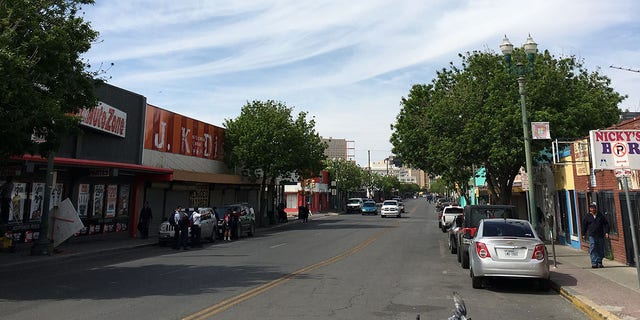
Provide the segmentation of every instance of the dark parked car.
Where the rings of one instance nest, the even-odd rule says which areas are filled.
[[[469,269],[469,246],[473,237],[474,237],[478,226],[483,219],[494,218],[517,218],[514,206],[508,205],[468,205],[464,207],[463,214],[464,216],[461,230],[457,234],[457,258],[463,269]]]
[[[232,229],[232,238],[239,238],[244,232],[251,238],[255,233],[255,211],[248,203],[238,203],[236,204],[230,204],[219,206],[217,207],[218,219],[218,238],[223,240],[223,219],[226,212],[230,210],[232,213],[232,221],[231,225]]]

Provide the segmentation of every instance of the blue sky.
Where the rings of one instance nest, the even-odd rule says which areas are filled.
[[[226,119],[236,118],[246,101],[271,99],[283,102],[297,112],[304,111],[316,119],[316,128],[321,136],[353,140],[357,164],[366,166],[370,150],[371,161],[379,161],[391,154],[390,127],[399,111],[401,98],[407,95],[412,85],[431,82],[437,70],[460,61],[457,53],[478,50],[499,52],[499,46],[505,33],[515,46],[522,45],[530,33],[540,50],[548,50],[557,57],[574,55],[582,59],[590,71],[599,70],[611,79],[614,90],[630,97],[619,107],[640,112],[640,73],[613,69],[610,65],[640,70],[640,1],[632,0],[533,1],[473,0],[462,1],[426,0],[364,1],[322,0],[226,1],[107,0],[85,8],[85,18],[101,36],[85,57],[94,68],[115,64],[106,71],[110,84],[144,95],[150,104],[218,126]]]

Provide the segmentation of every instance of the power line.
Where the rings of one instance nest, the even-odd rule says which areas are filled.
[[[614,66],[612,65],[608,66],[611,68],[623,70],[628,71],[639,73],[640,73],[640,70],[636,69],[627,68]]]

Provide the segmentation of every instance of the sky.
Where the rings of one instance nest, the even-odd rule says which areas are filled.
[[[84,18],[100,35],[98,40],[83,57],[95,70],[101,69],[109,84],[146,96],[149,104],[223,128],[224,119],[237,119],[244,104],[256,100],[275,100],[286,104],[294,113],[305,112],[316,121],[316,130],[323,138],[348,139],[357,163],[365,168],[369,161],[380,161],[392,154],[391,127],[401,109],[400,100],[407,96],[413,84],[428,84],[435,78],[437,70],[448,67],[449,62],[460,63],[458,54],[476,50],[500,53],[499,45],[506,34],[515,46],[522,46],[530,33],[540,51],[547,50],[556,57],[577,56],[589,71],[602,73],[611,79],[611,87],[620,94],[630,96],[619,107],[624,110],[640,111],[640,73],[612,68],[610,66],[640,71],[640,0],[545,0],[531,1],[477,0],[312,0],[234,1],[204,0],[98,0],[95,4],[84,8]]]

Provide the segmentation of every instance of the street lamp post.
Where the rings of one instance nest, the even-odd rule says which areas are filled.
[[[500,47],[503,54],[506,65],[509,72],[514,72],[518,77],[519,91],[521,99],[521,106],[523,133],[524,141],[526,169],[528,184],[529,215],[533,226],[537,228],[538,220],[535,199],[534,184],[532,170],[532,162],[530,146],[531,138],[529,131],[529,125],[526,106],[526,100],[525,75],[532,72],[536,53],[537,53],[537,45],[529,34],[526,43],[523,45],[528,61],[527,67],[520,62],[516,64],[515,70],[511,68],[511,59],[513,51],[513,47],[506,35]]]

